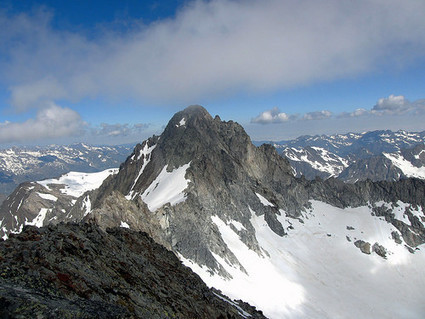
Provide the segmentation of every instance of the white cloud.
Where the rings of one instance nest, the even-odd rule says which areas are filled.
[[[265,111],[261,113],[255,118],[251,119],[251,123],[269,124],[272,123],[280,123],[288,121],[295,121],[304,120],[308,121],[315,120],[321,120],[333,118],[343,119],[344,118],[356,118],[361,117],[365,118],[367,117],[372,119],[378,116],[388,115],[389,116],[412,114],[425,114],[425,99],[421,99],[413,102],[411,102],[403,96],[390,95],[389,97],[379,99],[375,105],[369,110],[362,108],[358,108],[351,112],[342,112],[334,114],[327,110],[309,112],[301,115],[297,114],[293,114],[279,113],[279,109],[275,107],[271,110]],[[279,120],[278,116],[279,114],[283,115],[284,120]]]
[[[304,114],[302,118],[304,120],[319,120],[328,118],[332,116],[332,114],[331,112],[326,110],[322,110],[322,111],[309,112]]]
[[[281,123],[289,121],[306,120],[304,121],[317,120],[321,120],[329,118],[332,116],[332,112],[326,110],[311,112],[306,113],[301,116],[298,114],[287,114],[282,112],[275,106],[273,109],[265,111],[261,113],[256,117],[251,119],[251,123],[267,124],[274,123]]]
[[[404,96],[400,95],[400,96],[391,95],[387,98],[380,98],[377,103],[372,109],[372,113],[380,115],[381,114],[402,114],[411,110],[413,106]]]
[[[68,136],[80,133],[84,125],[78,113],[68,108],[63,108],[52,104],[45,108],[40,109],[34,119],[29,119],[25,122],[17,123],[8,122],[0,123],[0,143],[25,142],[39,140],[39,139],[54,138]]]
[[[343,112],[337,115],[338,118],[353,117],[359,117],[367,115],[371,114],[369,113],[371,112],[363,108],[358,108],[351,112]]]
[[[55,30],[50,26],[49,14],[43,13],[33,16],[0,16],[0,37],[2,44],[0,51],[8,56],[0,69],[12,92],[12,102],[21,110],[39,105],[45,101],[63,99],[76,100],[89,96],[123,96],[159,102],[190,103],[200,98],[243,90],[251,92],[281,89],[372,72],[378,66],[406,65],[425,52],[425,18],[425,2],[416,0],[322,1],[311,0],[301,1],[280,0],[248,1],[215,0],[190,2],[173,18],[146,25],[135,24],[134,28],[124,33],[105,32],[103,37],[86,37],[68,32]]]
[[[95,128],[91,131],[94,135],[114,138],[117,137],[124,137],[133,135],[134,136],[138,136],[145,130],[149,127],[149,124],[141,123],[136,124],[132,125],[126,124],[115,124],[101,123],[99,128]]]
[[[280,111],[277,107],[274,107],[273,109],[265,111],[260,114],[256,117],[251,120],[252,123],[268,124],[271,123],[280,123],[285,122],[289,120],[289,116],[285,113],[281,112]]]
[[[41,107],[48,101],[55,100],[53,99],[59,98],[65,94],[65,89],[61,87],[57,80],[50,78],[43,78],[33,82],[19,85],[15,87],[11,87],[11,101],[17,111],[24,111],[30,107],[36,108]]]

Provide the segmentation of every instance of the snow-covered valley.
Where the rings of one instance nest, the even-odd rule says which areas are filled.
[[[342,209],[314,200],[311,209],[304,214],[302,221],[285,217],[283,213],[278,219],[286,228],[288,235],[281,237],[274,233],[266,223],[263,216],[257,216],[253,210],[249,208],[252,217],[250,222],[255,229],[255,235],[262,249],[262,255],[251,250],[239,239],[244,230],[238,230],[216,216],[212,218],[226,244],[239,260],[245,271],[222,258],[215,256],[218,262],[232,275],[232,279],[221,277],[205,267],[183,258],[184,263],[198,273],[207,284],[217,288],[233,298],[241,298],[263,310],[266,315],[273,318],[420,318],[425,312],[425,306],[421,297],[425,283],[423,268],[425,264],[425,248],[418,248],[414,253],[410,253],[403,242],[397,244],[392,237],[392,232],[397,232],[396,228],[383,219],[372,215],[369,206]],[[354,244],[357,239],[386,247],[386,259],[372,251],[368,254],[362,253]],[[425,214],[421,211],[417,214],[425,221]]]

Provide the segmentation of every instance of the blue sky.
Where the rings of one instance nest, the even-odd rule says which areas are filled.
[[[153,134],[159,134],[173,114],[191,104],[201,104],[213,115],[218,114],[223,120],[234,120],[242,124],[254,140],[284,140],[307,134],[329,134],[382,129],[424,131],[425,108],[425,0],[295,1],[291,0],[239,1],[222,0],[208,1],[47,1],[21,1],[3,0],[0,5],[0,147],[21,144],[67,143],[76,142],[116,144],[140,141]]]

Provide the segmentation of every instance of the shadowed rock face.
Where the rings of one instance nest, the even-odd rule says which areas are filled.
[[[265,318],[262,314],[243,302],[239,303],[239,309],[225,301],[218,291],[209,290],[199,277],[181,263],[174,254],[156,243],[145,233],[137,232],[122,228],[115,228],[104,231],[92,224],[60,224],[39,229],[31,226],[26,226],[21,234],[11,236],[7,241],[0,241],[0,318],[27,318],[31,317],[54,318],[239,318],[244,311],[254,318]]]

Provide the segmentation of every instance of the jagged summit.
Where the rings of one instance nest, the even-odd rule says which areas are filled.
[[[176,117],[186,117],[190,119],[191,118],[199,118],[203,117],[204,118],[208,118],[212,119],[211,115],[209,113],[203,106],[199,105],[190,105],[181,111],[177,112],[173,117],[172,119]]]
[[[242,147],[247,147],[251,142],[249,137],[240,125],[232,121],[227,122],[221,121],[218,116],[213,119],[206,109],[198,105],[193,105],[175,114],[169,122],[161,136],[158,146],[162,151],[164,155],[171,162],[167,162],[173,167],[177,167],[201,156],[205,156],[205,152],[210,153],[213,151],[220,152],[223,150],[227,153],[232,153],[239,150]]]
[[[205,108],[199,105],[191,105],[183,110],[176,113],[171,119],[165,129],[163,135],[167,136],[171,133],[175,133],[179,131],[183,130],[187,128],[196,128],[201,130],[207,128],[213,120],[212,116],[209,113]]]

